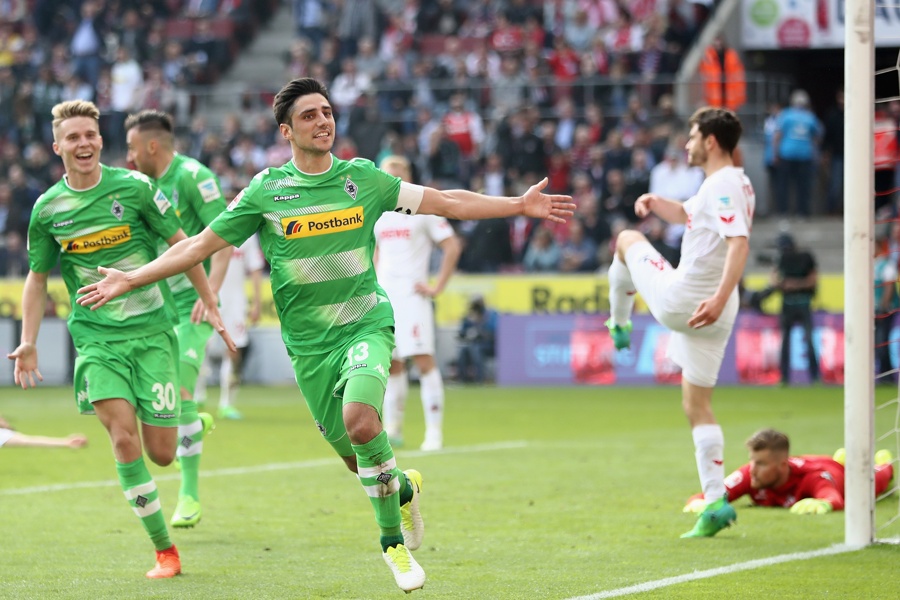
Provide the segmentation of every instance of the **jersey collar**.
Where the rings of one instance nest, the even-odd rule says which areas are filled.
[[[330,172],[334,165],[334,155],[329,152],[330,163],[328,168],[324,171],[317,173],[308,173],[303,171],[297,166],[292,157],[289,163],[297,172],[303,175],[310,177],[315,177],[319,176],[324,175]]]

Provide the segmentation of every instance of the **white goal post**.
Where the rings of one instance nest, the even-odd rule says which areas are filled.
[[[874,451],[874,338],[873,329],[874,307],[873,240],[874,220],[874,105],[875,101],[874,20],[874,0],[846,0],[845,57],[845,154],[844,177],[845,187],[844,233],[845,311],[844,428],[846,455],[845,474],[845,544],[852,546],[866,546],[875,540],[874,476],[872,466]]]

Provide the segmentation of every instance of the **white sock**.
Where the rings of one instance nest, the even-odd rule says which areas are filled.
[[[232,366],[232,361],[226,352],[223,356],[221,361],[219,374],[220,386],[220,391],[219,408],[226,408],[231,406],[233,401],[231,394]]]
[[[721,427],[717,424],[705,424],[693,427],[692,434],[695,446],[695,454],[699,476],[704,497],[707,502],[713,502],[723,497],[726,493],[724,481],[725,474],[723,461],[724,445],[724,437]]]
[[[390,438],[401,438],[406,398],[408,394],[409,384],[406,371],[395,375],[389,375],[386,387],[382,413],[383,427]]]
[[[441,437],[444,408],[444,389],[442,377],[439,369],[436,367],[427,373],[420,375],[421,397],[426,427],[426,439],[430,436]]]
[[[626,264],[619,259],[616,254],[608,272],[609,294],[611,318],[614,325],[624,326],[630,320],[635,301],[635,287]]]

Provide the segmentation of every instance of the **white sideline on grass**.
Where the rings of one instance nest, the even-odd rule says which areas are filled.
[[[613,598],[650,591],[687,582],[761,568],[783,563],[806,560],[826,556],[841,554],[861,550],[863,546],[850,546],[843,544],[838,544],[827,548],[811,551],[786,554],[743,562],[715,568],[643,583],[583,596],[574,597],[566,600],[599,600],[609,598]]]
[[[231,476],[275,471],[312,468],[338,464],[338,457],[287,463],[273,463],[244,467],[228,468],[200,471],[203,477]],[[455,447],[446,447],[438,452],[408,451],[397,450],[402,457],[438,457],[453,454],[466,454],[524,448],[530,444],[525,441],[510,441],[487,444]],[[20,488],[0,489],[0,496],[24,495],[71,490],[121,486],[119,480],[104,480],[106,481],[77,482]],[[163,481],[180,480],[180,472],[153,476],[155,481]]]

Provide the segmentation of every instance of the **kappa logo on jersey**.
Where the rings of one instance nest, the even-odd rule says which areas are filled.
[[[74,223],[74,219],[70,219],[63,221],[54,223],[51,225],[55,228],[63,227],[70,224]]]
[[[300,198],[300,193],[284,195],[277,195],[273,197],[273,202],[277,202],[288,201]]]
[[[352,182],[350,178],[348,177],[345,184],[344,191],[349,195],[355,200],[357,199],[358,186]]]
[[[121,221],[124,213],[124,209],[122,205],[115,199],[112,204],[111,211],[116,218]]]
[[[172,206],[168,199],[161,190],[157,190],[154,197],[154,201],[161,214],[165,214],[170,207]]]
[[[292,216],[282,218],[281,222],[284,232],[285,239],[295,239],[343,232],[361,228],[364,221],[364,215],[362,207],[352,207],[352,208],[309,215]]]
[[[221,193],[217,184],[214,178],[209,178],[197,184],[197,187],[205,203],[208,203],[218,199],[221,197]]]
[[[130,225],[124,225],[116,227],[74,238],[62,240],[60,243],[64,252],[72,254],[77,254],[90,253],[107,248],[119,245],[131,240]]]

